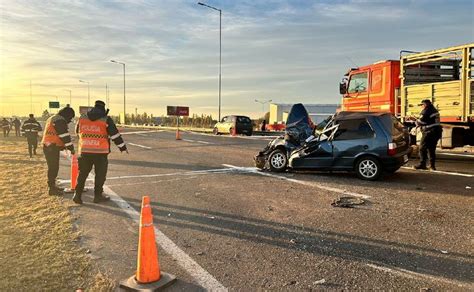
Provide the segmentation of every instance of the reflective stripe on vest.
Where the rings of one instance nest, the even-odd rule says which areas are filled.
[[[44,134],[42,140],[42,144],[48,146],[52,144],[54,144],[60,147],[64,147],[65,145],[64,143],[58,135],[54,127],[55,122],[61,119],[65,120],[62,116],[58,115],[54,115],[49,118],[48,119],[46,123],[45,128]]]
[[[109,141],[107,130],[107,122],[106,124],[107,117],[102,118],[98,120],[93,121],[89,120],[86,116],[82,116],[79,120],[79,153],[100,153],[107,154],[110,152]]]

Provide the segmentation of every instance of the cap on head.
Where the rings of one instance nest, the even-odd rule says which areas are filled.
[[[432,102],[428,99],[423,99],[425,100],[422,100],[420,105],[424,104],[425,105],[430,105],[431,103]]]
[[[95,100],[95,106],[98,107],[105,108],[105,103],[102,101],[101,100],[97,100],[96,102]]]

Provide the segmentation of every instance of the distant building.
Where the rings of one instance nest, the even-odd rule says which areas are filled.
[[[305,107],[310,117],[316,124],[322,121],[329,116],[335,113],[339,105],[337,104],[304,104]],[[288,114],[293,104],[275,103],[270,103],[270,109],[269,124],[283,124],[287,121]]]

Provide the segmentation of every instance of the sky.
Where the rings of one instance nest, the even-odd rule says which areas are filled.
[[[88,85],[78,80],[89,81],[91,104],[97,99],[105,100],[106,85],[110,87],[109,108],[114,116],[123,110],[123,66],[109,62],[112,59],[126,63],[126,99],[127,113],[165,114],[167,105],[189,106],[191,114],[211,114],[217,118],[218,104],[219,37],[219,12],[197,5],[197,1],[177,0],[85,1],[81,0],[53,1],[1,0],[0,5],[0,116],[25,115],[32,111],[39,115],[48,105],[48,101],[58,100],[62,104],[69,103],[69,89],[72,94],[72,106],[88,105]],[[340,103],[341,98],[338,85],[345,72],[351,67],[367,65],[382,60],[398,58],[400,50],[424,51],[474,42],[474,0],[439,1],[435,0],[390,1],[348,0],[321,1],[287,0],[252,1],[208,0],[204,3],[222,9],[222,114],[243,114],[256,118],[263,115],[262,106],[254,99],[285,103],[316,103],[329,104]]]

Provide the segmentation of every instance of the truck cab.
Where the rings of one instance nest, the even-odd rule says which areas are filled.
[[[348,111],[371,112],[389,112],[397,116],[400,114],[400,97],[399,93],[400,85],[400,61],[396,60],[387,60],[378,62],[370,65],[357,68],[352,68],[348,71],[340,84],[340,92],[343,96],[342,105],[342,111]]]

